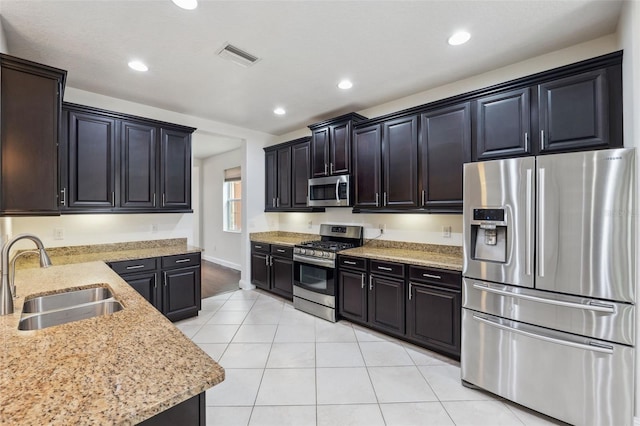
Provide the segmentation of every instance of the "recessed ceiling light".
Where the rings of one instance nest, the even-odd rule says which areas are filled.
[[[195,9],[198,5],[198,4],[197,0],[172,0],[173,3],[179,7],[187,10],[191,10]]]
[[[142,62],[138,60],[133,60],[128,63],[128,66],[133,69],[137,71],[144,72],[148,71],[148,67]]]
[[[280,107],[273,109],[273,113],[277,115],[285,115],[286,113],[285,109]]]
[[[462,31],[460,31],[455,33],[448,39],[448,43],[451,45],[460,45],[466,43],[471,37],[471,36],[468,32]]]
[[[338,85],[337,84],[338,88],[345,90],[352,88],[353,84],[351,81],[345,79],[345,80],[340,81]]]

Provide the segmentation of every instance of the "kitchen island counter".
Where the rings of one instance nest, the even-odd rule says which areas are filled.
[[[0,424],[136,424],[201,393],[224,380],[224,370],[122,279],[101,261],[17,271],[16,278],[17,297],[13,314],[0,316],[0,331],[2,338],[0,389]],[[18,325],[25,296],[41,295],[97,285],[108,287],[124,308],[116,313],[33,331],[18,331]]]

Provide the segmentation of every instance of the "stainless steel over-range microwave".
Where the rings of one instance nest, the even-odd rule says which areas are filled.
[[[313,207],[338,207],[351,205],[350,188],[350,175],[340,175],[338,176],[333,176],[317,178],[312,178],[308,180],[308,206]]]

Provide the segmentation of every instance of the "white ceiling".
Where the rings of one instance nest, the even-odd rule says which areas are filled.
[[[68,70],[67,86],[277,135],[347,112],[361,110],[506,65],[615,32],[622,4],[621,0],[519,0],[425,1],[225,1],[203,0],[193,12],[179,9],[169,0],[74,0],[0,0],[0,14],[10,54]],[[214,54],[226,41],[262,59],[253,66],[245,69]],[[473,34],[469,43],[453,48],[446,41],[450,33],[462,28]],[[125,65],[133,58],[140,58],[150,67],[147,73],[134,72]],[[335,85],[345,76],[354,81],[353,90],[341,91]],[[286,116],[275,116],[272,112],[277,105],[287,109]]]

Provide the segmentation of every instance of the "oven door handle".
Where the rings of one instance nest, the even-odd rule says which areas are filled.
[[[332,259],[323,259],[305,256],[297,254],[294,254],[293,257],[294,262],[297,262],[305,264],[309,264],[322,267],[329,268],[335,268],[335,261]]]

